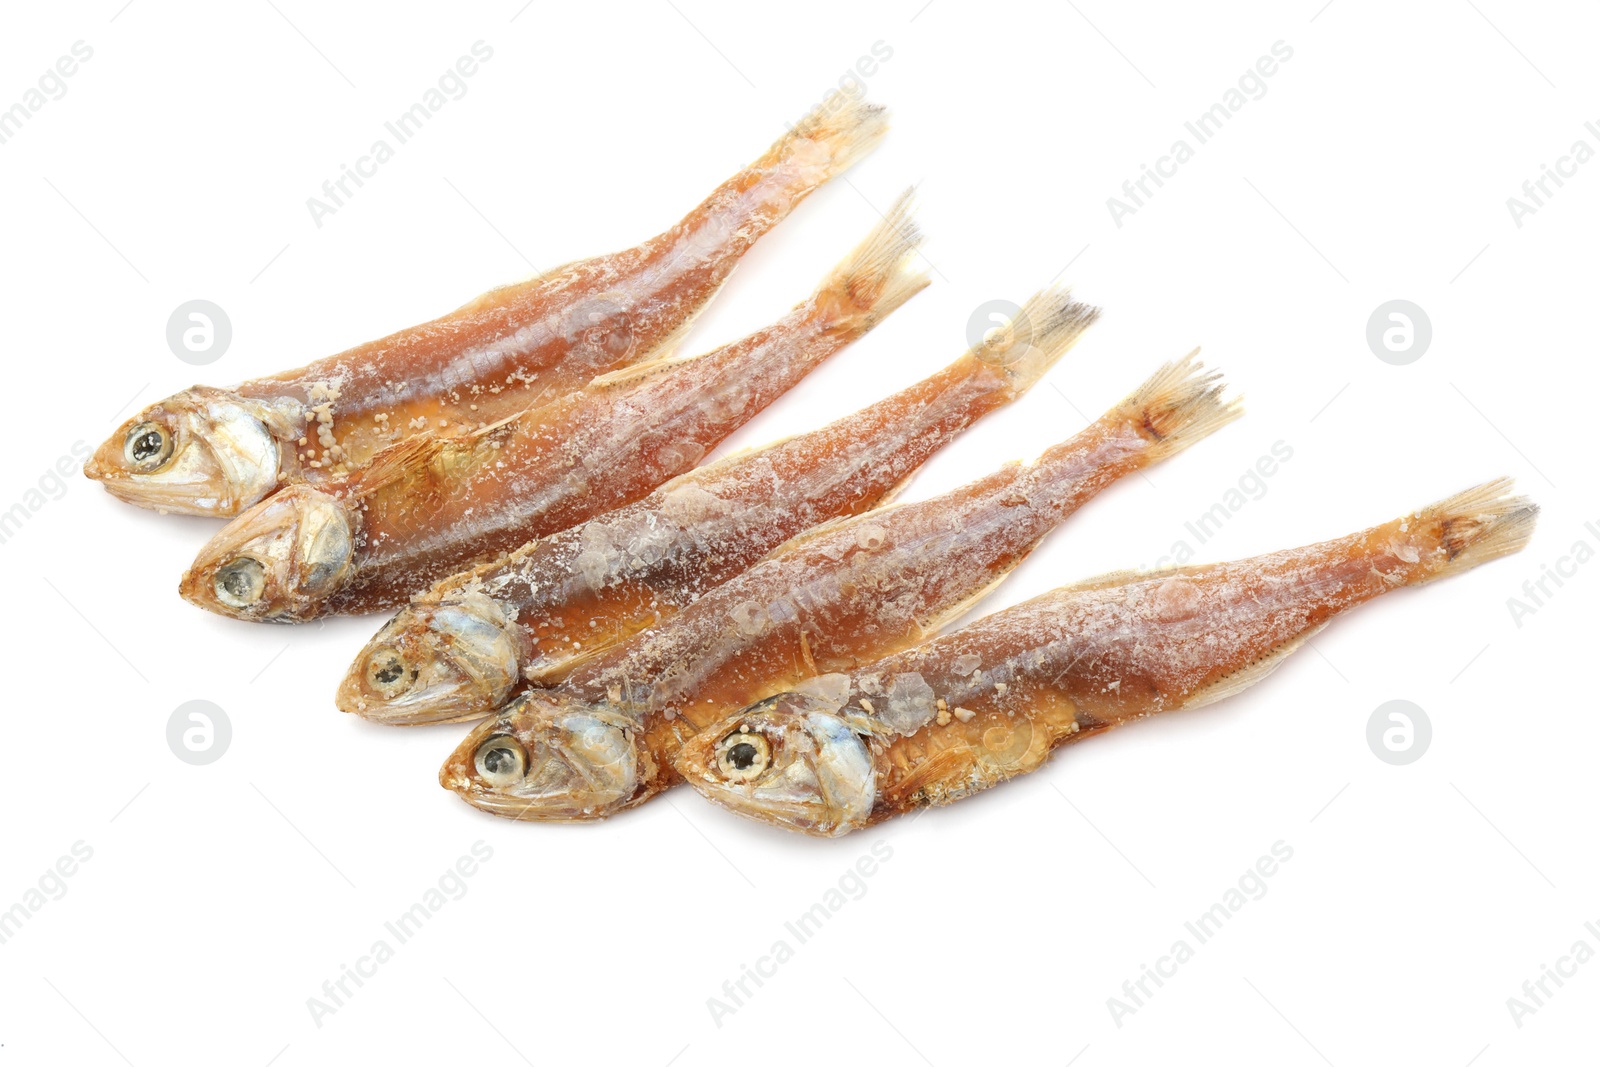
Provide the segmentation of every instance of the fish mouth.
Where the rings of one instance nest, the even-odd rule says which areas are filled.
[[[521,660],[515,628],[492,599],[476,592],[441,603],[408,605],[386,624],[354,660],[334,697],[340,710],[393,726],[464,721],[489,715],[508,698],[520,678]]]
[[[580,822],[601,819],[629,807],[637,794],[641,767],[650,766],[634,721],[626,716],[555,693],[535,690],[524,693],[494,718],[479,724],[440,767],[439,783],[477,809],[505,818],[545,822]]]
[[[276,425],[283,420],[260,403],[246,401],[222,390],[196,386],[150,407],[122,425],[100,445],[84,464],[85,475],[101,483],[115,498],[140,507],[186,515],[231,517],[263,499],[279,483],[282,458],[279,442],[269,424]]]
[[[316,616],[327,598],[340,589],[354,569],[354,532],[352,514],[338,499],[302,484],[291,486],[240,514],[203,547],[181,581],[179,592],[187,601],[214,613],[248,621],[295,622]]]
[[[762,701],[698,733],[678,752],[673,765],[688,784],[708,800],[745,817],[814,836],[835,837],[869,824],[877,792],[874,760],[862,724],[837,711],[834,703],[805,694],[785,693]]]

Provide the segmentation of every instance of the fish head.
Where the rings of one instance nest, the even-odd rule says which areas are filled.
[[[740,815],[818,836],[838,836],[866,825],[873,809],[876,780],[874,762],[866,738],[874,731],[869,719],[844,713],[836,702],[813,695],[791,692],[764,699],[700,732],[682,747],[674,766],[690,785],[710,800]]]
[[[355,658],[335,697],[339,708],[375,721],[400,725],[457,721],[489,715],[509,698],[520,677],[521,659],[511,623],[493,600],[478,592],[436,603],[415,603],[399,611]]]
[[[183,598],[211,612],[251,621],[293,621],[314,616],[321,603],[341,586],[353,569],[354,533],[351,512],[338,498],[303,484],[294,484],[258,503],[234,519],[203,546],[179,585]]]
[[[137,506],[190,515],[233,516],[259,501],[278,484],[282,460],[277,430],[287,421],[267,406],[217,389],[194,387],[149,407],[122,425],[85,461],[85,475],[102,483],[113,496]]]
[[[506,818],[540,821],[578,821],[598,819],[624,809],[635,796],[641,779],[640,768],[650,766],[636,719],[603,705],[590,704],[554,690],[531,689],[522,693],[496,715],[476,727],[441,767],[440,782],[475,807]]]

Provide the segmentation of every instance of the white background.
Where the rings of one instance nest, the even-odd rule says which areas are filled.
[[[0,40],[0,106],[10,106],[78,39],[95,54],[0,152],[9,423],[0,510],[20,501],[77,441],[94,446],[130,411],[199,380],[218,385],[286,368],[446,311],[479,291],[569,259],[628,246],[667,225],[772,141],[880,40],[893,54],[867,82],[896,123],[885,146],[760,243],[687,344],[700,351],[765,323],[802,297],[905,185],[917,182],[935,285],[729,442],[741,446],[815,426],[927,374],[960,353],[972,309],[1063,277],[1107,313],[1073,355],[1012,411],[975,428],[923,470],[912,497],[933,494],[1060,439],[1197,342],[1248,399],[1244,421],[1091,504],[1020,569],[983,611],[1102,570],[1153,563],[1186,538],[1204,563],[1338,536],[1505,472],[1546,509],[1528,552],[1422,591],[1401,591],[1338,621],[1262,686],[1221,706],[1142,724],[1064,752],[1046,770],[975,800],[829,843],[746,824],[681,790],[604,825],[515,825],[470,810],[434,782],[462,727],[395,731],[336,713],[334,685],[378,618],[283,630],[224,621],[179,602],[176,579],[216,524],[125,507],[74,473],[0,550],[10,618],[0,910],[17,902],[80,839],[94,854],[0,951],[0,1062],[104,1064],[414,1062],[978,1062],[1551,1063],[1591,1059],[1600,962],[1586,964],[1518,1027],[1506,1002],[1600,921],[1593,839],[1595,702],[1590,674],[1599,565],[1584,565],[1518,626],[1506,602],[1594,530],[1596,161],[1516,227],[1505,202],[1600,120],[1592,8],[1473,0],[1189,4],[736,3],[341,5],[100,0],[13,9]],[[430,124],[319,229],[305,204],[480,38],[495,54]],[[1280,40],[1294,56],[1145,206],[1116,226],[1106,204]],[[494,854],[425,928],[319,1026],[306,1005],[480,839]],[[1281,839],[1294,858],[1120,1027],[1107,1005]],[[707,1001],[756,961],[878,840],[893,858],[737,1012],[714,1023]],[[226,308],[235,337],[219,363],[194,369],[167,350],[167,316],[195,297]],[[1388,766],[1367,749],[1367,718],[1391,698],[1417,702],[1433,722],[1432,747],[1411,766]],[[1411,366],[1381,363],[1364,340],[1373,308],[1400,297],[1427,310],[1434,341]],[[167,749],[167,717],[191,698],[223,706],[234,736],[219,762],[189,767]],[[1294,456],[1204,545],[1184,531],[1278,440]]]

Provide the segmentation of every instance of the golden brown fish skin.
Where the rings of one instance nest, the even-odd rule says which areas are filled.
[[[1533,529],[1536,509],[1501,480],[1468,491],[1397,520],[1341,538],[1240,561],[1145,574],[1119,573],[1062,588],[831,680],[827,701],[796,693],[723,720],[682,751],[677,766],[704,795],[741,814],[812,834],[830,837],[922,807],[946,804],[1039,767],[1058,746],[1158,712],[1204,705],[1253,684],[1336,615],[1398,587],[1432,581],[1520,549]],[[822,769],[831,789],[802,795],[757,776],[730,783],[727,765],[739,776],[749,775],[724,755],[742,741],[755,747],[743,754],[778,769],[797,759]]]
[[[90,458],[84,471],[125,502],[185,514],[233,516],[282,486],[298,483],[325,484],[369,462],[378,451],[423,431],[447,436],[479,429],[578,389],[594,377],[666,351],[718,290],[745,252],[818,186],[876,146],[888,126],[882,109],[855,101],[840,109],[819,108],[667,231],[634,248],[569,264],[527,281],[494,289],[449,314],[275,376],[248,381],[230,390],[195,387],[153,405],[123,424]],[[158,469],[135,465],[125,449],[136,430],[168,435],[172,456]],[[215,432],[219,411],[243,428],[233,433]]]
[[[321,487],[294,485],[244,512],[202,549],[179,589],[188,600],[211,611],[253,621],[296,621],[396,607],[414,592],[465,568],[638,499],[698,463],[708,451],[831,356],[864,334],[928,282],[909,262],[920,236],[909,220],[908,193],[855,251],[828,275],[815,293],[772,326],[694,359],[657,361],[610,375],[552,402],[479,431],[452,438],[416,437],[381,453],[366,468]],[[240,563],[250,563],[263,580],[242,597],[226,593],[227,577]]]
[[[572,559],[570,570],[581,576],[592,568],[611,577],[610,555],[620,555],[652,530],[670,529],[671,537],[657,561],[647,554],[621,578],[596,591],[589,581],[558,605],[563,617],[555,620],[541,613],[525,677],[538,684],[553,684],[600,652],[678,612],[711,589],[743,572],[791,537],[831,520],[860,514],[882,504],[928,458],[974,421],[1018,395],[998,369],[966,355],[961,364],[830,426],[686,474],[643,502],[557,536]]]
[[[959,489],[928,500],[880,509],[800,535],[760,563],[703,596],[667,623],[583,665],[552,690],[523,689],[500,714],[477,728],[441,768],[441,782],[479,808],[518,819],[569,820],[600,818],[640,803],[677,781],[671,762],[680,747],[705,726],[760,698],[917,643],[972,605],[1077,508],[1115,480],[1201,439],[1238,415],[1237,403],[1221,401],[1215,374],[1204,374],[1192,357],[1166,366],[1127,401],[1029,465],[1013,464]],[[514,743],[527,770],[517,781],[496,786],[479,767],[485,748]]]
[[[970,351],[940,372],[833,424],[690,471],[641,500],[525,546],[501,560],[451,577],[413,600],[357,656],[336,697],[339,707],[389,724],[453,721],[491,714],[519,678],[552,686],[584,662],[672,616],[710,590],[747,569],[784,541],[823,522],[862,513],[886,501],[918,467],[971,423],[1020,396],[1074,343],[1098,312],[1081,304],[1076,314],[1023,373],[991,362],[982,348]]]

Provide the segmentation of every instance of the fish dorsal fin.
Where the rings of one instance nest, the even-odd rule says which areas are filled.
[[[1145,570],[1127,569],[1108,572],[1059,587],[1047,596],[1068,592],[1082,592],[1143,581],[1190,576],[1205,573],[1213,569],[1213,565],[1193,565],[1161,568]]]
[[[479,294],[443,317],[449,318],[473,313],[494,306],[506,303],[508,299],[557,277],[583,260],[573,260],[527,278],[497,286]]]
[[[803,547],[850,524],[874,521],[906,505],[881,503],[867,511],[835,517],[800,532],[775,547],[758,562],[763,562],[774,557]]]
[[[913,472],[886,490],[873,507],[865,511],[853,514],[837,516],[797,533],[786,541],[773,548],[763,559],[770,558],[779,553],[804,545],[849,523],[864,519],[868,516],[879,516],[900,506],[897,500],[916,476]],[[763,451],[782,443],[781,441],[756,449],[746,451]],[[718,462],[725,462],[734,456],[730,456]]]
[[[881,508],[890,506],[896,503],[916,477],[917,469],[914,469],[898,482],[891,486],[879,499],[874,508]]]
[[[756,563],[762,562],[797,549],[849,523],[860,519],[865,515],[875,514],[874,510],[855,515],[837,516],[801,531],[773,548]]]
[[[745,462],[759,455],[774,452],[806,434],[792,434],[758,445],[747,446],[731,452],[684,474],[662,486],[663,491],[669,489],[676,483],[696,482],[728,467]],[[886,507],[897,501],[917,475],[915,469],[884,492],[869,511]],[[811,529],[820,529],[829,523],[850,519],[866,512],[860,512],[855,515],[840,516]],[[797,537],[801,536],[810,531],[802,531]]]
[[[669,355],[658,355],[646,361],[607,372],[592,379],[584,388],[597,390],[612,388],[658,374],[673,367],[690,362],[697,357],[679,359]]]
[[[662,486],[662,490],[667,490],[676,484],[698,483],[718,472],[722,471],[731,466],[744,462],[757,455],[773,451],[800,435],[789,435],[784,437],[757,445],[750,445],[739,448],[689,471]]]
[[[1226,699],[1260,682],[1280,666],[1284,660],[1322,630],[1328,624],[1323,621],[1298,635],[1268,654],[1248,665],[1209,683],[1192,693],[1180,706],[1184,709],[1198,708]]]
[[[714,297],[720,292],[726,280],[725,278],[705,299],[703,303],[693,309],[687,317],[656,343],[646,362],[653,362],[670,360],[675,356],[678,348],[697,322]]]

